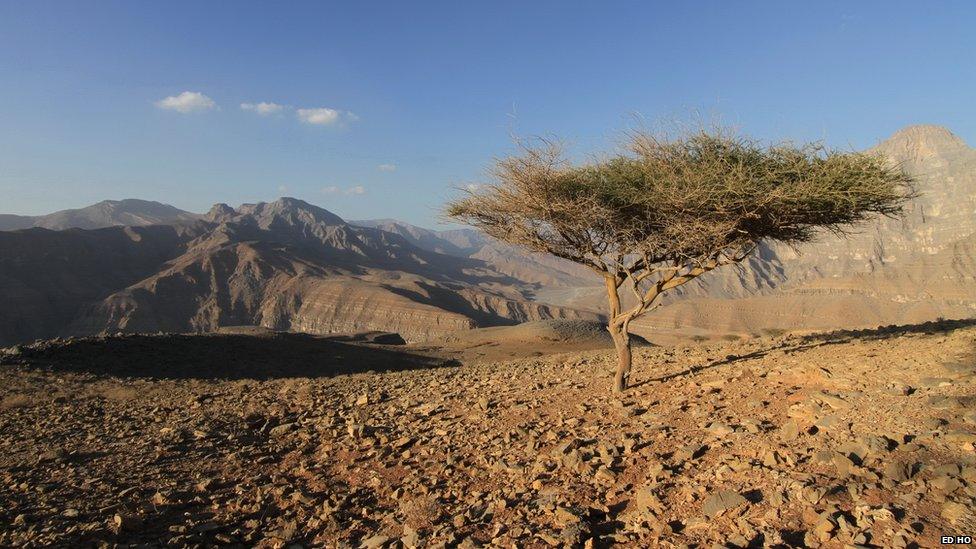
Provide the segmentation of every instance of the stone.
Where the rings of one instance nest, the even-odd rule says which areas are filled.
[[[290,432],[296,427],[296,423],[290,422],[292,423],[284,423],[273,428],[268,433],[273,437],[279,437],[284,435]]]
[[[943,475],[935,478],[930,481],[930,485],[935,489],[945,494],[950,494],[959,489],[963,486],[960,481],[947,475]]]
[[[814,398],[826,404],[835,410],[845,410],[850,408],[850,404],[845,400],[838,396],[823,392],[821,392],[814,395]]]
[[[418,549],[421,545],[421,540],[417,531],[408,526],[404,526],[402,538],[400,538],[400,542],[404,547],[406,549]]]
[[[562,526],[567,524],[576,523],[581,521],[581,513],[579,510],[565,507],[557,507],[554,516],[555,523]]]
[[[788,420],[780,427],[779,434],[780,438],[785,441],[791,441],[796,439],[799,435],[799,428],[795,420]]]
[[[706,446],[698,444],[691,444],[683,447],[674,452],[673,459],[676,464],[695,459],[703,455],[707,448]]]
[[[413,437],[405,436],[398,439],[392,443],[393,447],[398,450],[403,450],[411,446],[415,443],[415,439]]]
[[[569,547],[578,547],[582,540],[588,533],[585,523],[580,521],[568,524],[560,530],[559,538],[562,546]]]
[[[723,437],[730,434],[734,433],[734,429],[726,423],[722,422],[712,422],[707,426],[706,430],[714,436],[719,437]]]
[[[952,524],[956,524],[961,522],[973,513],[971,511],[966,505],[954,502],[948,502],[943,505],[940,515]]]
[[[814,525],[813,532],[819,541],[823,542],[827,542],[833,537],[833,533],[837,528],[837,524],[828,516],[821,516]]]
[[[960,444],[976,444],[976,433],[959,430],[952,430],[944,433],[944,438],[946,441]]]
[[[360,547],[362,549],[378,549],[386,546],[390,539],[386,536],[379,534],[377,534],[366,539],[361,542]]]
[[[112,520],[111,527],[116,534],[128,532],[135,532],[142,528],[142,521],[135,516],[124,514],[115,514]]]
[[[616,482],[617,476],[614,472],[605,466],[601,466],[597,471],[594,477],[597,481],[605,483],[611,483]]]
[[[834,453],[832,460],[837,472],[838,478],[846,478],[850,476],[856,467],[853,461],[841,453]]]
[[[892,462],[885,466],[883,473],[885,477],[895,482],[904,482],[912,478],[914,474],[914,466],[910,463],[899,461]]]
[[[663,504],[650,486],[643,486],[635,491],[632,502],[638,512],[651,512],[655,514],[663,512]]]
[[[703,504],[702,510],[705,515],[710,518],[714,518],[721,515],[726,512],[737,507],[747,505],[748,501],[744,497],[738,493],[730,490],[719,490],[706,498]]]

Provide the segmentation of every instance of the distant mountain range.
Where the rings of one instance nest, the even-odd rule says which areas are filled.
[[[529,298],[535,286],[495,270],[482,260],[441,254],[417,247],[397,233],[350,225],[331,212],[296,199],[283,198],[271,203],[247,204],[235,209],[220,203],[204,216],[173,224],[53,231],[38,228],[0,232],[0,301],[7,305],[0,313],[0,345],[43,337],[114,332],[184,332],[211,331],[223,326],[258,325],[279,330],[325,333],[377,330],[398,332],[407,340],[422,340],[465,329],[552,318],[597,319],[596,313],[538,303]]]
[[[598,318],[606,303],[602,284],[589,269],[551,256],[526,252],[469,229],[434,231],[392,219],[345,221],[332,213],[296,199],[286,198],[270,203],[246,204],[236,209],[221,203],[202,216],[159,203],[136,200],[112,201],[38,217],[0,216],[0,272],[0,300],[8,306],[0,312],[0,344],[40,337],[120,331],[203,331],[240,324],[319,333],[370,330],[397,331],[409,340],[424,340],[457,330],[549,318]],[[901,220],[880,219],[847,240],[832,236],[798,249],[764,244],[743,266],[716,271],[666,297],[664,306],[633,325],[636,332],[659,343],[691,336],[719,337],[785,330],[802,331],[918,322],[942,317],[959,318],[976,315],[976,152],[945,128],[912,125],[875,147],[916,175],[921,194]]]
[[[107,200],[84,208],[64,210],[41,216],[25,216],[6,214],[0,214],[0,231],[5,231],[38,227],[54,230],[62,230],[71,228],[92,229],[116,226],[140,226],[189,222],[200,218],[200,215],[184,211],[169,205],[157,202],[134,199],[128,199],[119,201]]]

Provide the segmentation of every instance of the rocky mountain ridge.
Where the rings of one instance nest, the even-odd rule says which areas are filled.
[[[166,224],[188,223],[200,219],[199,215],[157,202],[135,199],[107,200],[83,208],[64,210],[40,216],[26,216],[6,214],[0,214],[0,231],[18,230],[37,227],[55,230],[63,230],[72,228],[93,229],[115,226],[140,226]]]
[[[219,203],[202,217],[164,206],[155,218],[145,211],[135,218],[120,215],[99,218],[139,225],[163,220],[166,211],[176,210],[175,232],[108,229],[104,240],[127,249],[170,249],[166,261],[134,269],[147,277],[138,279],[92,271],[84,281],[72,279],[65,264],[73,255],[43,254],[43,246],[100,248],[96,236],[70,231],[60,237],[23,231],[20,236],[0,233],[0,243],[31,258],[0,257],[0,292],[15,306],[0,321],[3,335],[92,333],[101,330],[202,330],[232,322],[317,332],[397,328],[420,340],[458,329],[523,320],[579,315],[595,318],[605,307],[604,289],[593,272],[573,263],[504,244],[471,229],[436,231],[389,219],[346,222],[331,212],[295,199],[285,199],[233,208]],[[722,269],[665,296],[662,307],[634,325],[635,331],[655,342],[676,338],[741,336],[781,330],[802,331],[970,317],[976,314],[976,151],[944,127],[922,125],[902,129],[870,150],[887,155],[916,176],[920,195],[899,219],[879,219],[846,238],[830,236],[796,249],[766,242],[741,266]],[[54,227],[80,218],[63,212],[46,216]],[[103,278],[125,286],[106,288],[97,278]],[[69,328],[51,331],[70,317]],[[410,328],[411,321],[432,327]],[[113,254],[95,251],[92,258]]]
[[[533,302],[520,293],[531,286],[498,272],[482,261],[453,257],[417,248],[398,235],[375,229],[351,226],[331,212],[296,199],[284,198],[271,203],[246,204],[236,209],[218,205],[202,219],[182,226],[112,227],[92,231],[74,230],[54,232],[38,229],[0,233],[0,297],[15,305],[4,312],[0,342],[11,343],[39,337],[116,332],[201,332],[231,325],[258,325],[273,329],[321,333],[379,330],[397,332],[408,340],[421,340],[464,329],[552,318],[598,318],[593,313]]]
[[[886,155],[915,176],[919,197],[908,205],[902,218],[875,220],[844,238],[826,234],[818,241],[795,248],[775,243],[761,243],[757,252],[741,265],[719,270],[664,296],[661,308],[634,324],[636,332],[660,341],[689,336],[740,336],[785,330],[805,331],[845,327],[864,327],[948,318],[967,318],[976,314],[976,255],[972,249],[976,233],[976,151],[946,128],[928,125],[906,127],[867,151]],[[547,262],[523,259],[530,255],[489,239],[473,240],[464,232],[470,247],[461,253],[503,265],[510,272],[526,278],[524,271],[572,272],[571,277],[536,278],[541,284],[534,297],[548,302],[601,312],[607,303],[601,283],[591,273],[568,262],[549,257]],[[429,231],[387,219],[376,224],[414,237],[415,244],[451,251],[449,233]]]

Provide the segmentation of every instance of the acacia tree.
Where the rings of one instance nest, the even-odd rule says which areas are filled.
[[[577,166],[567,160],[558,144],[543,139],[533,146],[522,145],[521,153],[495,161],[492,183],[469,190],[446,206],[446,216],[477,227],[497,239],[589,266],[604,279],[609,302],[608,329],[619,357],[612,390],[619,393],[627,389],[632,360],[629,328],[632,321],[657,306],[660,295],[719,267],[742,261],[764,240],[795,244],[809,241],[826,231],[844,235],[855,225],[875,215],[894,216],[914,194],[911,177],[879,155],[831,151],[818,144],[764,146],[753,140],[725,132],[701,130],[670,139],[640,132],[630,135],[627,148],[619,154]],[[634,296],[629,302],[622,301],[621,290]]]

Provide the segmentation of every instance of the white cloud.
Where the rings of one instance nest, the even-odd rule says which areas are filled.
[[[466,190],[470,192],[474,192],[478,190],[483,186],[479,184],[467,184],[465,187]]]
[[[332,185],[334,186],[328,186],[323,188],[321,192],[324,194],[334,194],[339,192],[340,188],[337,186]]]
[[[337,122],[340,116],[340,111],[328,108],[311,108],[307,109],[297,109],[297,117],[304,123],[316,125],[331,125]]]
[[[254,112],[262,116],[268,116],[282,111],[286,107],[272,102],[260,102],[258,103],[241,103],[240,106],[242,110]]]
[[[155,102],[155,106],[161,109],[172,110],[182,113],[187,113],[205,111],[210,110],[216,107],[216,103],[210,97],[198,92],[185,91],[177,95],[170,96]]]
[[[397,167],[395,164],[381,164],[377,166],[378,171],[388,172],[392,172],[396,171]]]
[[[358,186],[350,187],[343,192],[348,195],[360,195],[365,194],[366,190],[362,185],[356,185]]]
[[[278,191],[282,193],[283,193],[287,192],[288,188],[286,185],[279,185],[277,188]]]
[[[327,126],[334,125],[340,122],[354,122],[359,120],[359,117],[353,113],[329,108],[322,107],[320,108],[301,108],[296,110],[297,117],[301,121],[308,124]]]

